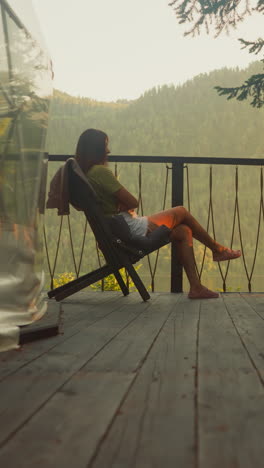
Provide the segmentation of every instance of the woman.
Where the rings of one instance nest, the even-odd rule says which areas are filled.
[[[148,216],[139,217],[134,211],[138,206],[138,200],[124,188],[116,178],[110,169],[106,166],[108,155],[110,152],[108,145],[108,137],[103,131],[92,129],[88,129],[81,134],[79,138],[76,150],[76,158],[83,171],[96,192],[101,202],[103,211],[106,216],[119,213],[123,215],[129,226],[131,233],[144,236],[158,227],[163,224],[172,229],[171,236],[171,241],[176,243],[179,260],[183,266],[190,284],[190,290],[188,296],[191,299],[201,299],[218,298],[218,293],[211,291],[201,284],[195,268],[195,261],[193,249],[193,237],[198,240],[212,251],[213,260],[218,262],[237,258],[241,256],[241,251],[237,250],[232,250],[221,245],[211,238],[201,225],[197,221],[183,206],[179,206]]]

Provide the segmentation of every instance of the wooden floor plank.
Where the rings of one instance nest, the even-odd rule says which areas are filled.
[[[133,374],[105,373],[91,373],[83,371],[74,376],[51,400],[46,411],[39,411],[32,421],[15,436],[0,452],[0,467],[25,468],[57,468],[61,467],[66,468],[79,467],[86,468],[90,454],[94,452],[99,441],[115,414],[131,382],[134,378]]]
[[[121,372],[114,372],[110,369],[97,371],[92,371],[87,364],[48,402],[38,413],[6,446],[0,453],[0,462],[12,459],[12,453],[17,452],[33,467],[36,462],[40,468],[57,466],[72,467],[85,467],[93,455],[96,447],[104,435],[129,385],[135,377],[135,373]],[[168,296],[162,301],[165,307],[163,311],[156,307],[156,312],[159,311],[159,323],[164,323],[177,301],[177,297]],[[119,376],[119,380],[124,383],[122,392],[116,392],[116,386],[108,376]],[[153,341],[152,326],[148,325],[149,337],[145,331],[145,340],[149,348]],[[160,330],[153,309],[155,305],[154,300],[150,312],[153,318],[157,334]],[[102,394],[98,388],[98,379],[104,382],[108,380],[108,384],[104,383],[104,393]],[[38,441],[34,444],[29,443],[38,428]],[[64,456],[67,450],[71,452],[72,456]],[[144,315],[144,311],[135,322],[139,321]],[[134,348],[130,348],[130,352],[134,355]],[[127,361],[131,362],[136,357],[134,356]],[[141,349],[141,354],[145,352],[145,347]],[[59,447],[55,440],[60,440]],[[121,334],[126,334],[126,328]],[[114,348],[112,340],[110,347]],[[21,467],[28,465],[22,463]],[[110,348],[107,353],[112,353]],[[124,335],[123,340],[128,338]]]
[[[253,301],[245,301],[239,294],[232,294],[230,295],[223,295],[224,303],[240,337],[252,360],[264,384],[264,321],[258,313],[251,307]]]
[[[113,312],[111,316],[107,316],[89,327],[84,328],[76,334],[72,336],[16,372],[0,383],[0,415],[1,419],[0,434],[0,444],[4,442],[10,435],[39,409],[70,377],[82,367],[111,340],[140,314],[147,308],[151,306],[151,301],[135,305],[135,296],[130,295],[123,303],[123,306]]]
[[[28,343],[17,350],[13,350],[5,353],[0,353],[0,381],[16,371],[33,360],[36,359],[49,350],[54,348],[67,339],[77,333],[83,328],[91,325],[115,310],[119,301],[119,308],[122,304],[122,296],[120,304],[120,298],[114,293],[113,295],[92,293],[80,294],[79,292],[77,299],[78,302],[70,301],[66,301],[62,303],[58,303],[53,300],[51,301],[50,314],[54,309],[58,317],[58,307],[63,309],[61,313],[63,318],[61,322],[61,333],[57,336],[46,340],[42,340],[36,343]],[[100,307],[98,307],[98,301],[100,301]],[[41,320],[38,325],[41,326]]]
[[[134,468],[158,468],[162,467],[171,468],[195,468],[195,460],[196,427],[195,418],[195,402],[196,342],[200,303],[199,301],[190,301],[185,298],[173,308],[173,312],[167,320],[128,394],[107,435],[98,449],[95,459],[88,467],[99,468],[122,467]]]
[[[264,294],[262,293],[241,293],[241,295],[248,304],[264,319]]]
[[[264,294],[222,294],[220,298],[206,301],[191,301],[184,295],[155,293],[147,303],[141,302],[136,292],[125,298],[119,295],[118,300],[103,293],[90,297],[83,294],[70,297],[64,302],[65,335],[24,346],[25,354],[16,360],[11,353],[0,353],[0,374],[5,378],[0,384],[0,466],[15,468],[69,468],[211,468],[262,468],[264,456],[262,437],[264,430],[264,385],[263,315]],[[7,368],[1,371],[1,364]]]
[[[177,302],[181,296],[177,295],[161,295],[153,304],[124,330],[115,340],[110,342],[86,367],[91,371],[105,371],[130,372],[135,372],[140,366],[158,334],[160,329],[163,325],[171,311],[171,307],[177,308]]]
[[[198,398],[199,438],[199,466],[206,468],[228,468],[232,467],[247,468],[251,467],[258,468],[263,467],[264,447],[261,439],[264,432],[264,398],[263,387],[256,372],[225,308],[222,301],[219,299],[214,302],[214,308],[209,300],[202,303],[200,321],[199,344]]]

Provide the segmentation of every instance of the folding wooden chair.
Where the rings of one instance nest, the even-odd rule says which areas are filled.
[[[75,170],[77,162],[73,159],[67,161],[68,167],[68,178],[69,200],[73,206],[83,211],[85,215],[106,261],[105,265],[70,282],[48,292],[48,296],[59,301],[104,278],[113,273],[122,291],[125,296],[129,294],[129,290],[123,280],[119,270],[124,267],[131,278],[144,301],[148,300],[150,296],[133,265],[146,255],[170,242],[169,237],[170,229],[164,226],[161,226],[151,233],[150,237],[140,236],[132,237],[126,242],[118,235],[121,231],[115,221],[120,221],[128,227],[123,217],[122,219],[113,217],[111,218],[104,216],[97,195],[84,174],[80,175],[81,170],[78,165],[78,171]]]

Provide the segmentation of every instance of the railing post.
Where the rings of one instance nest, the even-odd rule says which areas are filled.
[[[183,206],[184,186],[184,164],[182,161],[172,162],[172,207],[177,206]],[[183,270],[182,265],[178,262],[176,249],[175,244],[171,244],[171,293],[177,293],[182,292],[183,280]]]

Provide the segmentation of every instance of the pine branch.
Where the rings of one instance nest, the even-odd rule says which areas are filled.
[[[230,27],[235,28],[239,22],[243,21],[244,17],[253,11],[256,10],[264,9],[264,0],[255,0],[255,6],[251,6],[252,0],[173,0],[168,4],[173,8],[180,23],[192,23],[193,27],[188,31],[186,31],[185,35],[192,34],[192,35],[199,34],[201,26],[204,26],[207,32],[213,25],[217,37],[224,29],[228,32]]]
[[[236,27],[239,22],[243,21],[244,17],[254,11],[264,14],[264,0],[171,0],[168,6],[172,6],[180,23],[188,23],[193,25],[190,30],[185,32],[185,35],[190,34],[194,36],[200,33],[201,27],[205,27],[207,34],[211,28],[214,28],[218,37],[224,29],[228,32],[230,28]],[[226,95],[228,100],[234,98],[241,101],[251,97],[252,99],[250,103],[253,107],[259,108],[264,106],[264,74],[253,75],[240,86],[232,88],[224,88],[217,85],[215,88],[220,96]],[[264,41],[261,37],[255,41],[247,41],[241,38],[239,40],[243,48],[248,48],[249,53],[257,54],[261,52],[264,46]],[[260,60],[264,63],[264,59]]]
[[[258,0],[256,8],[256,11],[263,13],[264,11],[264,0]]]
[[[217,85],[215,88],[220,96],[226,95],[228,100],[235,98],[240,101],[244,100],[250,97],[254,97],[250,103],[253,107],[260,108],[264,105],[264,74],[255,74],[257,75],[252,75],[249,79],[244,82],[244,84],[238,87],[230,88],[224,88]]]
[[[242,49],[249,47],[249,53],[255,53],[256,55],[261,51],[264,46],[264,40],[261,38],[260,38],[255,41],[247,41],[241,38],[238,39],[243,45]]]

